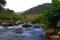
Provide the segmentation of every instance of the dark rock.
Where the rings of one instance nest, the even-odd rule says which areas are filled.
[[[27,27],[32,27],[32,25],[30,24],[25,24],[21,27],[29,28]]]

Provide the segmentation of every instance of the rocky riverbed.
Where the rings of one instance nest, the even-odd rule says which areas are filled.
[[[21,26],[23,25],[20,25],[16,26],[11,26],[13,27],[9,26],[8,28],[4,28],[3,26],[0,26],[0,40],[47,40],[46,35],[46,34],[43,28],[37,28],[31,27],[25,28]]]

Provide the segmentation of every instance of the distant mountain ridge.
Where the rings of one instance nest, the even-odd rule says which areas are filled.
[[[25,15],[34,14],[39,13],[50,5],[50,3],[44,3],[46,4],[39,5],[30,9],[25,11],[23,15]]]

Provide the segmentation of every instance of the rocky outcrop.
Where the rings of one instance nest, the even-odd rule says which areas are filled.
[[[44,24],[41,24],[37,23],[32,25],[34,26],[32,27],[37,28],[44,27]]]
[[[56,30],[52,29],[47,29],[49,30],[46,30],[47,37],[51,40],[60,40],[60,31],[54,32]]]
[[[3,26],[12,26],[13,24],[12,25],[13,21],[11,20],[5,20],[0,24]]]
[[[0,20],[0,25],[3,26],[11,26],[18,25],[18,21],[17,23],[12,20]]]
[[[3,20],[0,20],[0,26],[2,24]]]
[[[60,31],[58,31],[57,34],[58,35],[60,36]]]
[[[24,24],[22,27],[26,28],[31,27],[33,26],[30,24]]]
[[[48,36],[50,36],[54,34],[54,29],[49,29],[45,31]]]
[[[36,28],[40,28],[41,27],[40,24],[33,24],[33,27]]]
[[[50,36],[51,40],[60,40],[59,38],[60,38],[58,35],[52,35],[54,36]]]

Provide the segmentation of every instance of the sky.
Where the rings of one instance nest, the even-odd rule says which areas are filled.
[[[6,4],[5,8],[8,8],[15,11],[15,12],[19,12],[27,10],[38,5],[40,5],[44,3],[51,3],[51,0],[6,0],[7,4]]]

